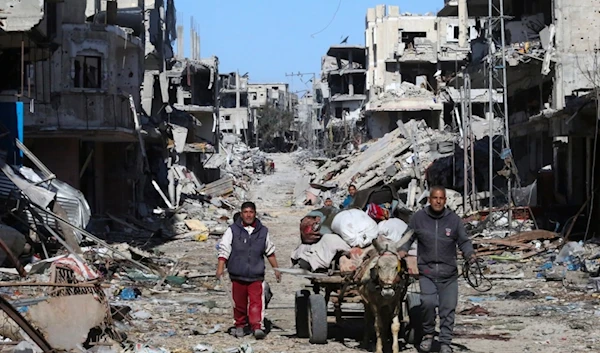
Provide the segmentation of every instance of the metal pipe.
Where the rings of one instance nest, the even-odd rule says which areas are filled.
[[[44,178],[50,180],[48,179],[56,178],[55,174],[50,171],[20,140],[15,139],[16,146],[44,175]]]
[[[489,162],[488,166],[489,170],[488,172],[489,182],[489,216],[492,217],[493,201],[493,160],[494,154],[493,145],[494,129],[493,131],[494,108],[493,92],[494,64],[494,46],[492,26],[493,24],[493,0],[488,0],[488,12],[487,27],[488,51],[488,73],[489,105],[488,110],[489,132],[489,157],[488,155]]]
[[[463,140],[463,156],[464,160],[463,169],[464,167],[463,176],[463,210],[466,215],[467,211],[467,205],[469,204],[468,179],[469,162],[467,149],[468,147],[468,138],[466,110],[465,106],[466,104],[465,98],[466,94],[465,93],[466,89],[464,79],[463,81],[463,85],[460,91],[461,109],[462,120]]]
[[[25,333],[33,340],[44,353],[50,353],[55,351],[46,340],[44,336],[25,319],[7,300],[0,296],[0,310],[4,311],[18,326],[22,328]]]
[[[128,259],[127,255],[117,249],[112,247],[107,243],[84,229],[71,224],[70,222],[62,218],[54,213],[39,206],[33,203],[30,203],[33,207],[42,212],[54,218],[54,219],[63,223],[67,226],[82,233],[84,236],[98,244],[104,246],[112,252],[125,258],[132,263],[136,265],[141,269],[148,271],[152,273],[156,273],[157,272],[137,261],[132,259]]]
[[[508,112],[507,87],[506,58],[504,54],[504,49],[506,46],[505,25],[504,16],[504,1],[500,0],[500,20],[501,34],[502,56],[502,71],[503,93],[504,132],[503,136],[504,140],[504,148],[510,151],[510,143],[509,120]],[[511,150],[510,156],[511,174],[507,180],[508,196],[507,194],[508,209],[509,233],[512,227],[512,209],[513,205],[512,198],[512,173],[514,163]]]
[[[20,96],[21,100],[24,95],[24,58],[25,52],[24,45],[24,41],[22,38],[21,43],[21,87]]]

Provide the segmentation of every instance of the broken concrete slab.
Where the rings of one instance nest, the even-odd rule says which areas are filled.
[[[99,326],[104,320],[107,308],[94,298],[93,294],[86,294],[51,298],[45,301],[29,307],[26,316],[44,335],[50,344],[56,349],[69,350],[74,350],[87,340],[90,329]]]

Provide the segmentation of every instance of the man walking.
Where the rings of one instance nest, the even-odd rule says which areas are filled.
[[[446,190],[442,187],[434,187],[430,189],[429,206],[419,211],[412,216],[409,226],[414,232],[410,240],[402,246],[399,252],[399,257],[405,257],[415,239],[418,243],[417,256],[421,294],[421,305],[423,313],[423,323],[424,337],[419,349],[425,352],[429,352],[432,346],[436,322],[436,306],[438,309],[440,320],[440,331],[439,340],[441,344],[440,353],[452,353],[451,344],[455,318],[455,311],[458,300],[458,271],[456,262],[457,256],[456,246],[460,249],[465,259],[475,261],[474,249],[463,225],[461,218],[446,207]]]
[[[256,217],[256,205],[251,202],[244,202],[241,208],[241,217],[230,226],[224,234],[219,245],[219,256],[216,274],[217,279],[221,279],[226,265],[232,282],[232,295],[234,303],[234,311],[235,329],[233,333],[238,338],[244,336],[244,328],[249,324],[256,339],[263,339],[265,335],[263,322],[266,303],[264,294],[266,290],[264,280],[265,270],[264,255],[274,269],[278,267],[275,255],[275,248],[269,237],[268,229]],[[281,275],[276,269],[275,276],[279,283]]]

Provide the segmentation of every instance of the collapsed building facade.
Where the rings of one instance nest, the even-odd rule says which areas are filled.
[[[457,36],[458,18],[429,16],[402,15],[398,6],[388,6],[381,5],[367,10],[366,35],[368,64],[367,83],[369,98],[365,111],[365,119],[368,133],[371,138],[378,138],[395,129],[397,120],[405,122],[411,119],[425,120],[430,127],[443,128],[445,124],[443,113],[443,104],[437,97],[439,72],[452,72],[461,67],[467,58],[467,50],[458,50],[458,40]]]
[[[232,133],[238,135],[243,135],[245,140],[248,141],[248,136],[252,134],[252,121],[250,121],[250,111],[248,99],[248,76],[241,76],[237,73],[233,72],[228,74],[220,74],[220,93],[219,97],[220,105],[220,117],[219,121],[221,131],[227,133]]]
[[[441,178],[426,180],[430,183],[441,183],[462,193],[471,210],[508,203],[514,206],[531,206],[531,212],[545,214],[541,218],[552,218],[563,213],[571,215],[592,196],[595,187],[597,135],[595,127],[598,55],[599,40],[588,33],[594,33],[598,17],[598,3],[591,1],[574,4],[563,1],[460,0],[443,2],[444,8],[436,15],[418,16],[400,13],[399,7],[381,5],[367,11],[365,39],[366,45],[366,101],[361,115],[367,138],[378,139],[411,120],[423,120],[429,128],[454,130],[460,137],[452,156],[446,159],[447,166],[434,169]],[[527,185],[527,196],[519,197]]]
[[[366,75],[367,69],[365,47],[345,44],[331,46],[326,55],[322,58],[321,71],[321,80],[317,101],[322,97],[323,103],[322,116],[323,126],[326,131],[325,148],[329,154],[335,155],[349,148],[351,149],[361,141],[362,134],[358,129],[356,124],[359,119],[367,97]]]
[[[490,117],[490,106],[497,108],[495,118],[500,117],[505,125],[507,143],[503,146],[509,149],[514,165],[512,180],[513,185],[533,185],[537,192],[528,204],[545,219],[551,218],[563,223],[583,205],[589,201],[594,192],[596,169],[595,164],[597,131],[594,127],[596,115],[582,109],[574,108],[591,92],[597,92],[597,53],[592,49],[600,45],[598,37],[591,36],[599,19],[598,10],[600,5],[593,1],[583,1],[576,4],[563,1],[533,1],[506,1],[502,2],[504,13],[509,19],[504,21],[505,31],[503,41],[498,28],[493,28],[494,46],[489,46],[490,32],[486,30],[489,20],[488,1],[464,1],[462,14],[457,3],[447,2],[439,16],[458,15],[465,19],[476,20],[481,31],[478,37],[470,42],[470,63],[456,80],[458,89],[463,89],[463,99],[466,103],[468,116]],[[504,62],[506,81],[496,80],[499,70],[490,70],[490,62],[495,64]],[[494,76],[494,83],[490,85],[490,76]],[[496,0],[494,8],[501,8]],[[492,86],[492,95],[487,93]]]
[[[62,180],[82,191],[95,211],[129,212],[139,198],[143,198],[143,186],[139,176],[144,174],[139,134],[146,136],[142,129],[145,122],[138,114],[141,110],[140,88],[142,84],[147,57],[158,51],[158,60],[164,60],[171,38],[167,32],[173,25],[174,17],[166,15],[168,9],[174,11],[173,1],[136,1],[99,2],[66,1],[62,2],[42,1],[11,9],[15,16],[5,20],[1,59],[9,76],[3,83],[1,94],[10,120],[17,115],[17,124],[24,126],[21,137],[30,150]],[[160,14],[165,26],[161,27],[149,21],[151,14]]]

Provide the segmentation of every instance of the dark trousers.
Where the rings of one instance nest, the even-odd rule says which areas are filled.
[[[451,345],[455,320],[455,312],[458,300],[458,282],[457,278],[446,279],[442,280],[435,280],[424,276],[420,276],[421,302],[423,321],[423,329],[425,335],[431,335],[435,333],[436,317],[436,309],[437,307],[440,319],[440,331],[439,340],[441,344]]]

